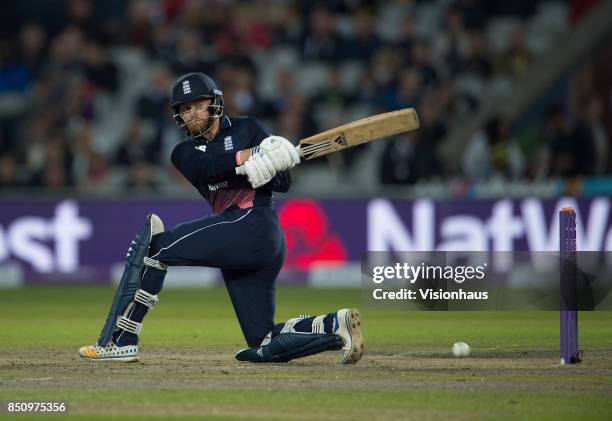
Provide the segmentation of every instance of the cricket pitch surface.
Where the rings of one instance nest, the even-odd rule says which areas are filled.
[[[580,348],[584,350],[584,363],[568,366],[559,365],[559,312],[425,312],[371,311],[361,308],[367,354],[357,365],[344,366],[337,363],[340,353],[332,352],[287,363],[261,365],[236,362],[234,353],[245,346],[228,298],[223,288],[161,291],[159,304],[145,319],[140,348],[141,361],[129,364],[86,361],[77,357],[77,347],[95,342],[114,291],[107,287],[40,287],[0,292],[0,400],[38,401],[67,400],[70,408],[65,418],[100,419],[151,418],[307,420],[467,419],[612,419],[612,312],[579,313]],[[303,313],[322,314],[340,307],[361,306],[359,290],[318,290],[285,286],[278,291],[277,321]],[[449,348],[459,339],[471,345],[472,355],[464,358],[453,357]]]

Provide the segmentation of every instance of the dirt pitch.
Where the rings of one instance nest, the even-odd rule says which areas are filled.
[[[556,352],[535,352],[483,353],[461,359],[435,353],[415,353],[393,354],[370,351],[357,366],[343,366],[336,364],[337,355],[331,353],[285,364],[258,365],[234,362],[231,350],[182,349],[175,356],[172,349],[156,347],[143,347],[141,362],[129,364],[105,363],[80,360],[73,351],[61,348],[39,348],[3,355],[0,359],[0,371],[6,375],[0,381],[0,395],[19,390],[26,391],[29,396],[62,396],[58,391],[67,391],[65,399],[80,391],[105,394],[120,391],[140,392],[145,396],[149,393],[150,399],[136,401],[113,399],[113,405],[105,406],[100,402],[83,399],[71,400],[70,415],[143,416],[216,416],[233,418],[252,417],[262,419],[336,419],[343,417],[358,419],[435,419],[448,416],[466,419],[505,415],[458,407],[421,409],[392,405],[388,408],[365,405],[353,408],[343,406],[303,408],[299,411],[280,413],[274,408],[254,407],[247,402],[226,405],[207,402],[172,403],[163,397],[156,403],[156,396],[172,392],[206,396],[208,391],[231,394],[247,390],[263,393],[281,390],[298,395],[306,390],[333,394],[337,391],[343,394],[354,392],[366,397],[370,394],[374,397],[386,392],[399,398],[409,394],[440,394],[441,400],[449,392],[455,395],[508,395],[507,399],[498,402],[500,406],[520,407],[524,396],[541,392],[564,394],[570,392],[612,397],[612,383],[603,379],[612,379],[612,351],[598,351],[590,354],[584,364],[564,367],[554,363]]]
[[[339,353],[329,353],[284,364],[260,365],[236,362],[233,354],[243,346],[241,334],[224,289],[164,292],[162,303],[147,318],[140,349],[141,362],[129,364],[114,364],[81,360],[76,353],[78,347],[92,342],[100,327],[113,291],[107,288],[37,288],[0,293],[0,400],[69,400],[69,419],[174,419],[351,420],[506,419],[548,419],[553,420],[612,419],[612,314],[599,312],[581,314],[581,348],[585,349],[585,361],[580,365],[560,366],[558,351],[558,313],[379,312],[362,309],[367,355],[355,366],[338,365]],[[359,306],[359,291],[330,290],[322,291],[294,288],[279,290],[278,319],[287,318],[302,310],[316,315],[336,306]],[[457,359],[449,353],[454,340],[464,340],[472,346],[473,356]]]

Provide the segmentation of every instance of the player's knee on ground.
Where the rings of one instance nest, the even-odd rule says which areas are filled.
[[[245,333],[245,339],[247,343],[248,346],[252,348],[260,346],[264,340],[269,337],[269,332],[265,332],[265,328],[264,330],[253,332]]]
[[[261,363],[270,362],[287,362],[291,360],[317,354],[329,350],[340,350],[343,346],[343,341],[341,337],[337,335],[315,334],[291,333],[283,333],[272,338],[268,344],[239,351],[236,355],[236,359],[241,361]]]
[[[260,329],[252,329],[244,334],[247,344],[250,348],[254,348],[268,344],[272,338],[282,333],[333,333],[333,323],[334,313],[315,317],[306,315],[301,315],[295,318],[290,319],[283,323],[279,323],[274,326],[270,332],[264,328]]]

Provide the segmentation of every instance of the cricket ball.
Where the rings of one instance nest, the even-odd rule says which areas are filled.
[[[469,356],[470,352],[470,348],[468,344],[464,342],[457,342],[453,344],[452,348],[452,352],[455,357],[464,357]]]

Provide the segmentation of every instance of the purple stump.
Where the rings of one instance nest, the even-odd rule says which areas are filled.
[[[560,291],[561,295],[560,322],[560,348],[561,364],[571,364],[580,362],[580,356],[578,348],[578,329],[577,306],[576,281],[577,276],[576,257],[576,214],[572,208],[563,208],[560,212],[559,216],[560,228]]]

